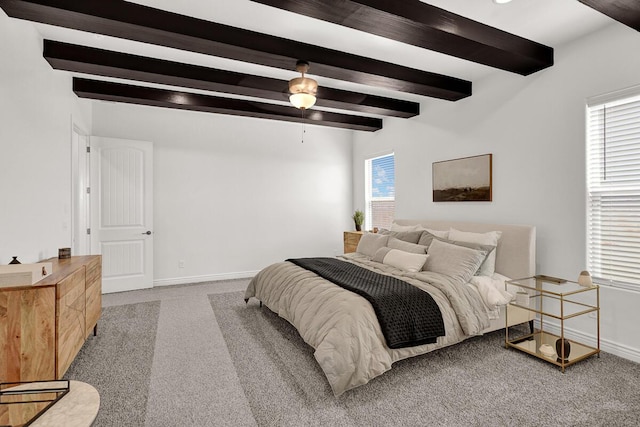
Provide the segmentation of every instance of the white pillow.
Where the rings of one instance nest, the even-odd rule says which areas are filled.
[[[401,225],[397,224],[395,223],[396,222],[392,223],[390,231],[397,232],[417,231],[419,227],[418,225],[406,226]]]
[[[487,254],[487,250],[477,250],[441,241],[434,238],[428,250],[428,257],[424,267],[425,270],[444,274],[458,280],[463,284],[468,283],[485,259]]]
[[[499,239],[502,233],[501,231],[494,231],[483,233],[465,232],[450,228],[449,233],[449,239],[453,241],[472,243],[494,246],[497,247]],[[485,261],[482,265],[478,274],[479,275],[491,277],[494,274],[495,270],[496,255],[497,249],[490,252]]]
[[[356,252],[366,255],[373,258],[377,250],[381,248],[386,246],[389,236],[385,235],[381,235],[376,233],[364,233],[361,238],[357,247]]]
[[[374,256],[374,260],[382,259],[382,263],[388,265],[411,272],[416,272],[421,271],[428,258],[428,255],[405,252],[398,249],[385,248],[378,249],[378,253]]]

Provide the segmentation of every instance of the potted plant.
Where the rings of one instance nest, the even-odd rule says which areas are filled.
[[[361,227],[364,221],[364,213],[360,210],[356,210],[352,217],[354,221],[355,225],[356,231],[361,231]]]

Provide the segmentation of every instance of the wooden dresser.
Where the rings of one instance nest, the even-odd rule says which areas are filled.
[[[91,255],[89,256],[77,256],[66,259],[53,258],[45,261],[53,263],[53,273],[34,285],[17,287],[0,288],[0,381],[5,382],[29,381],[61,379],[91,332],[96,333],[98,320],[101,314],[102,274],[101,255]]]
[[[362,231],[345,231],[343,234],[344,249],[344,253],[351,253],[356,251],[359,242],[361,237],[362,237],[363,233]]]

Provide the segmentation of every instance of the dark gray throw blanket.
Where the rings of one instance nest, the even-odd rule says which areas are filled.
[[[444,323],[439,307],[430,294],[412,285],[394,277],[381,274],[356,265],[351,263],[331,258],[301,258],[287,260],[367,299],[373,307],[379,322],[388,347],[394,349],[435,343],[438,336],[444,336],[445,332]]]

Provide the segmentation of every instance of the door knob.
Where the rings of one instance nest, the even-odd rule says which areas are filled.
[[[141,234],[145,235],[151,235],[152,233],[151,231],[147,231]]]

